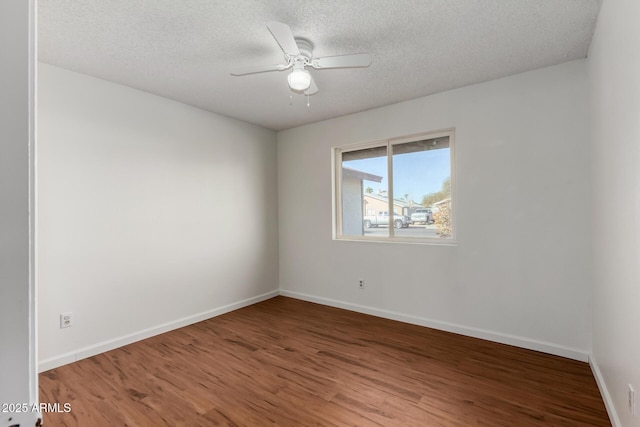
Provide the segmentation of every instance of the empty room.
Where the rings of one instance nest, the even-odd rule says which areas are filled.
[[[213,0],[107,1],[7,0],[0,3],[0,293],[0,427],[51,426],[347,426],[640,426],[640,268],[640,3],[632,0],[585,0],[221,1]]]

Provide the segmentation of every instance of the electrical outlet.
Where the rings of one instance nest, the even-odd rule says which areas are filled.
[[[359,279],[359,287],[360,289],[364,289],[364,281],[363,279]]]
[[[73,313],[71,312],[66,312],[68,313],[64,313],[60,314],[60,328],[67,328],[73,326]]]
[[[628,403],[629,411],[632,416],[636,416],[635,394],[635,390],[631,384],[628,384]]]

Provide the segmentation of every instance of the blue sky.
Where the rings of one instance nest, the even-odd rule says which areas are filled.
[[[450,176],[450,148],[402,154],[393,155],[394,187],[394,198],[402,198],[405,194],[409,194],[409,198],[419,203],[425,195],[441,190],[443,181]],[[379,189],[386,190],[388,185],[387,170],[387,157],[377,157],[373,158],[356,160],[343,162],[343,166],[357,170],[374,174],[383,177],[382,182],[364,181],[364,188],[371,187],[376,194]]]

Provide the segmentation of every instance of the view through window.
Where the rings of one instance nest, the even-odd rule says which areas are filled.
[[[406,140],[394,140],[353,148],[336,148],[337,188],[336,236],[340,238],[414,240],[452,240],[454,236],[452,206],[451,160],[452,156],[453,130]]]

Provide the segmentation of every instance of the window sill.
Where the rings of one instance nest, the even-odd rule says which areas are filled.
[[[394,244],[410,244],[421,245],[444,246],[457,246],[457,239],[445,239],[447,240],[440,239],[418,238],[411,238],[409,239],[400,237],[388,238],[364,237],[360,238],[356,236],[337,236],[332,239],[335,241],[356,242]]]

